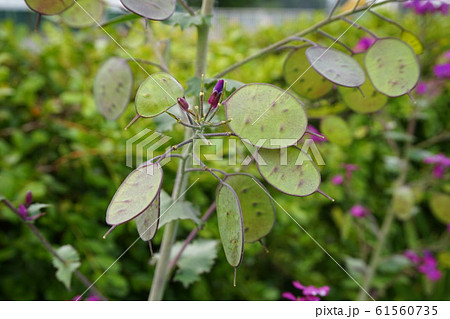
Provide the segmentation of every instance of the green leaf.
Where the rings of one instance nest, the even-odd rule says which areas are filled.
[[[224,103],[226,110],[226,116],[227,120],[231,120],[228,124],[231,130],[239,136],[245,142],[265,148],[273,149],[277,149],[289,146],[294,144],[302,137],[306,130],[307,124],[307,116],[302,104],[299,100],[289,93],[275,86],[267,84],[247,84],[235,91]]]
[[[61,14],[61,18],[64,23],[71,27],[76,28],[82,28],[91,26],[96,25],[96,21],[101,21],[105,13],[106,5],[103,1],[99,0],[77,0],[77,4],[72,6]]]
[[[81,263],[79,262],[80,258],[76,250],[70,245],[63,245],[55,251],[64,259],[64,263],[55,257],[53,257],[53,264],[57,269],[56,278],[64,284],[69,291],[71,284],[71,280],[72,274],[76,269],[80,267]]]
[[[110,225],[118,225],[126,222],[136,217],[149,207],[157,197],[161,188],[163,173],[161,166],[158,164],[152,164],[139,167],[130,173],[120,186],[108,207],[106,215],[106,222]]]
[[[36,215],[42,212],[40,211],[45,208],[52,206],[48,204],[37,203],[33,203],[27,208],[29,216],[31,217]]]
[[[204,20],[204,16],[200,15],[191,16],[190,14],[183,12],[175,12],[170,18],[164,21],[165,24],[168,24],[174,26],[180,26],[181,30],[183,30],[187,28],[188,27],[195,26],[199,26],[203,24]]]
[[[165,210],[163,210],[163,214],[160,219],[160,227],[161,227],[173,220],[188,219],[193,221],[198,227],[203,223],[199,218],[200,212],[191,202],[179,200],[176,202]]]
[[[418,38],[417,36],[410,32],[405,30],[403,30],[401,34],[401,40],[409,44],[412,48],[415,54],[419,55],[423,53],[423,46],[421,42]]]
[[[96,75],[94,82],[94,99],[100,113],[108,119],[113,120],[117,119],[124,111],[130,100],[133,88],[133,74],[126,60],[119,58],[110,58],[102,65]]]
[[[365,81],[360,88],[350,88],[339,86],[338,90],[347,106],[356,112],[364,114],[369,113],[375,112],[379,110],[387,103],[388,99],[386,95],[380,93],[375,89],[370,81]],[[364,54],[362,53],[360,54],[354,55],[355,60],[359,62],[362,67],[363,64]]]
[[[346,122],[341,118],[337,116],[329,116],[322,120],[320,126],[321,133],[331,142],[336,144],[340,146],[348,146],[352,144],[353,138],[351,131]]]
[[[139,215],[136,219],[136,223],[137,229],[141,239],[144,241],[148,241],[152,240],[156,233],[158,229],[158,225],[160,220],[160,193],[159,191],[155,198],[150,206],[145,209],[143,213]]]
[[[380,92],[388,96],[395,97],[403,95],[411,91],[415,86],[419,80],[420,70],[418,59],[413,50],[408,44],[400,40],[393,38],[384,38],[377,40],[366,53],[365,58],[365,64],[367,73],[374,87]]]
[[[238,267],[242,261],[244,246],[244,228],[242,212],[238,196],[233,189],[222,184],[220,184],[217,190],[216,200],[217,208],[216,207],[219,232],[226,258],[229,264],[234,267]]]
[[[271,230],[275,222],[275,216],[276,210],[272,200],[268,192],[261,182],[251,175],[239,173],[229,175],[225,178],[225,182],[231,186],[235,190],[238,195],[239,201],[241,204],[242,213],[244,221],[244,232],[245,242],[251,243],[259,240],[267,235]]]
[[[368,266],[367,265],[362,259],[347,257],[345,260],[346,267],[350,274],[356,277],[362,277],[367,271]]]
[[[360,87],[365,81],[365,73],[357,61],[350,56],[340,51],[330,48],[316,46],[307,48],[306,55],[311,65],[317,72],[330,81],[338,85],[349,87]]]
[[[59,14],[67,9],[74,4],[74,0],[25,0],[25,2],[28,6],[32,10],[43,15],[54,15]]]
[[[407,258],[402,255],[392,255],[387,258],[381,262],[379,267],[379,271],[385,273],[395,274],[400,272],[411,265],[411,263]]]
[[[431,198],[429,203],[431,210],[433,214],[436,218],[437,219],[444,224],[450,224],[450,196],[446,194],[440,193],[434,193]]]
[[[333,84],[327,80],[312,68],[311,68],[305,53],[308,47],[306,45],[291,52],[286,59],[283,68],[284,77],[287,83],[292,86],[292,89],[301,96],[310,99],[317,99],[325,95],[332,90]]]
[[[153,20],[166,20],[174,13],[176,5],[176,0],[121,0],[121,2],[125,8],[134,13],[148,19]]]
[[[410,219],[413,213],[414,205],[414,194],[412,190],[409,186],[400,186],[395,188],[393,193],[392,204],[392,208],[397,218],[404,221]]]
[[[317,167],[309,155],[295,147],[290,147],[282,150],[276,150],[260,149],[257,154],[257,163],[258,169],[262,177],[270,184],[283,193],[294,196],[307,196],[317,191],[321,182],[321,176]]]
[[[184,90],[181,84],[173,77],[169,74],[164,72],[158,72],[149,76],[140,86],[137,92],[135,100],[136,112],[142,117],[154,117],[166,111],[177,103],[177,98],[184,96]]]
[[[191,284],[200,279],[200,274],[209,272],[211,269],[217,256],[218,250],[218,242],[215,240],[197,239],[188,245],[181,256],[177,263],[178,268],[174,278],[174,280],[181,282],[186,289]],[[172,249],[172,258],[178,253],[184,242],[176,242]]]

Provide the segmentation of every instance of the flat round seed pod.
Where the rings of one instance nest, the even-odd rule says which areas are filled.
[[[366,53],[364,62],[368,76],[374,87],[380,92],[391,97],[396,97],[406,94],[412,90],[418,82],[420,73],[420,68],[418,60],[412,48],[406,43],[400,40],[393,38],[385,38],[377,40]]]
[[[30,9],[40,14],[45,15],[53,15],[60,14],[74,4],[74,0],[25,0],[25,2]]]
[[[166,111],[177,103],[177,98],[184,96],[184,90],[181,84],[173,77],[169,74],[164,72],[157,72],[148,77],[140,86],[135,97],[135,105],[137,114],[143,117],[154,117],[165,112]]]
[[[257,167],[262,177],[270,184],[285,194],[296,196],[307,196],[317,191],[321,182],[321,176],[317,167],[308,154],[295,147],[290,147],[285,149],[277,150],[259,149],[257,156]]]
[[[248,174],[240,173],[236,173],[227,176],[224,181],[233,188],[238,196],[241,206],[244,223],[244,232],[245,242],[250,243],[257,241],[266,236],[271,230],[275,222],[275,216],[276,210],[272,200],[264,186],[254,177]]]
[[[320,98],[330,92],[333,88],[333,84],[318,73],[312,68],[311,68],[305,53],[308,47],[304,46],[292,51],[286,59],[283,68],[284,78],[289,85],[292,85],[292,89],[301,96],[311,100]]]
[[[329,116],[321,121],[320,128],[321,133],[331,142],[340,146],[348,146],[352,143],[353,139],[352,133],[351,133],[350,129],[347,124],[343,119],[338,116]]]
[[[139,167],[130,173],[120,186],[109,205],[106,214],[106,222],[110,225],[118,225],[126,222],[136,217],[142,213],[151,205],[158,195],[162,186],[163,172],[161,166],[158,164],[153,164]]]
[[[160,213],[160,192],[158,192],[157,196],[149,207],[145,209],[143,213],[141,214],[135,219],[137,228],[140,238],[144,241],[151,241],[156,234],[158,228]]]
[[[227,120],[231,120],[228,124],[231,130],[246,142],[263,148],[276,149],[286,147],[294,144],[302,137],[306,130],[307,124],[307,116],[302,104],[299,100],[289,93],[273,85],[256,83],[244,85],[237,90],[223,103],[226,108],[226,116]]]
[[[103,17],[106,9],[106,5],[103,1],[99,0],[77,0],[77,4],[76,4],[69,9],[65,11],[61,14],[61,18],[64,23],[73,28],[82,28],[91,26],[101,23]]]
[[[419,55],[423,53],[423,45],[417,36],[410,32],[405,30],[403,30],[401,34],[401,40],[405,42],[410,45],[416,55]]]
[[[132,93],[133,85],[133,74],[126,60],[119,58],[110,58],[102,65],[96,75],[94,82],[94,99],[100,113],[110,120],[115,120],[122,114],[129,102]]]
[[[375,89],[370,81],[365,81],[360,88],[350,88],[339,86],[338,90],[347,106],[356,112],[365,114],[375,112],[379,110],[387,103],[388,99],[386,95],[380,93]],[[357,60],[363,66],[364,53],[360,54],[354,55],[355,60]]]
[[[238,267],[242,261],[244,245],[244,231],[241,207],[238,197],[234,190],[222,184],[220,184],[217,191],[216,200],[216,207],[218,222],[219,233],[224,250],[226,258],[229,264],[234,267]]]
[[[317,72],[330,81],[338,85],[349,87],[360,87],[365,81],[365,75],[364,71],[355,59],[348,55],[340,51],[333,49],[316,46],[307,48],[306,55],[311,65]]]
[[[130,11],[138,15],[151,20],[159,20],[159,21],[168,19],[174,13],[176,4],[176,0],[120,0],[124,7]]]
[[[446,194],[440,193],[434,193],[431,198],[429,203],[431,210],[433,214],[436,218],[437,219],[444,224],[450,224],[450,196]]]

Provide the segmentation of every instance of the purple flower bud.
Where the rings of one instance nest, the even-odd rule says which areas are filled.
[[[32,201],[33,199],[31,191],[29,191],[26,193],[25,202],[25,206],[28,207],[32,204]]]
[[[26,205],[21,204],[19,207],[19,213],[22,218],[26,219],[28,215],[28,211],[26,207],[24,206]]]
[[[342,175],[341,174],[337,174],[339,175],[336,175],[331,178],[331,182],[335,185],[339,185],[343,183],[344,179]]]
[[[421,95],[425,94],[427,91],[428,90],[428,86],[426,82],[419,82],[417,85],[415,90],[416,94]]]
[[[370,210],[365,207],[361,205],[355,205],[351,208],[350,212],[354,217],[359,218],[363,218],[370,214]]]
[[[211,95],[210,96],[208,100],[208,102],[213,109],[217,107],[221,96],[223,91],[224,84],[224,80],[222,79],[216,83],[216,84]]]
[[[183,96],[182,98],[178,98],[177,101],[179,106],[185,111],[187,111],[189,108],[189,104],[185,98]]]

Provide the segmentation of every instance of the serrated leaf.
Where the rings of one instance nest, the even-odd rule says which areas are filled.
[[[177,103],[177,98],[184,96],[184,90],[181,84],[173,77],[169,74],[164,72],[158,72],[149,76],[140,86],[137,92],[135,100],[136,112],[142,117],[154,117],[166,111]]]
[[[65,245],[60,247],[56,251],[65,261],[64,263],[57,258],[53,257],[53,265],[57,268],[56,277],[61,282],[65,285],[68,290],[71,286],[71,281],[72,273],[81,265],[79,256],[76,250],[70,245]]]
[[[211,269],[217,256],[218,248],[218,242],[215,240],[197,239],[187,246],[177,263],[178,268],[175,275],[174,280],[181,282],[186,289],[191,284],[200,279],[200,274],[209,272]],[[178,242],[173,245],[172,252],[173,257],[178,253],[184,242]]]
[[[413,50],[408,44],[398,39],[392,38],[382,38],[377,40],[369,49],[366,53],[364,62],[368,76],[374,87],[380,92],[388,96],[395,97],[406,94],[412,90],[419,80],[420,70],[418,59]]]
[[[160,221],[160,193],[159,191],[155,198],[150,206],[145,209],[143,213],[139,215],[136,219],[136,224],[137,228],[140,238],[144,241],[148,241],[152,240],[156,233],[158,229],[158,225]]]
[[[203,16],[199,15],[192,16],[188,13],[182,12],[175,12],[170,18],[164,21],[165,24],[168,24],[173,26],[177,26],[177,25],[183,30],[191,26],[199,26],[203,24],[204,18]]]
[[[436,218],[437,219],[444,224],[450,224],[450,196],[446,194],[440,193],[434,193],[431,198],[429,203],[431,210],[433,214]]]
[[[351,131],[346,122],[341,118],[337,116],[329,116],[322,120],[320,126],[320,130],[323,135],[331,142],[336,144],[340,146],[348,146],[352,144],[353,138]]]
[[[74,4],[74,0],[24,0],[28,7],[34,11],[43,15],[54,15],[59,14],[67,9]]]
[[[102,65],[96,75],[94,82],[94,96],[95,102],[101,114],[110,120],[115,120],[122,114],[129,102],[132,93],[133,85],[133,74],[126,60],[119,58],[110,58]]]
[[[149,165],[141,166],[130,173],[120,186],[116,192],[108,207],[106,215],[106,222],[110,225],[118,225],[126,222],[136,217],[152,204],[160,191],[163,177],[163,172],[161,166],[158,164],[151,164]]]
[[[160,227],[174,220],[183,220],[188,219],[193,221],[198,226],[200,226],[202,222],[198,217],[200,214],[199,210],[195,207],[190,202],[184,201],[179,200],[172,205],[161,217],[160,222]]]
[[[69,26],[75,28],[83,28],[91,26],[96,25],[96,21],[101,21],[105,13],[106,5],[103,1],[99,0],[77,0],[77,4],[74,5],[62,13],[61,16],[62,21]]]
[[[357,61],[350,56],[340,51],[334,49],[317,46],[307,48],[306,55],[311,65],[317,72],[330,81],[338,85],[349,87],[360,87],[365,81],[365,73]]]
[[[294,196],[307,196],[317,191],[321,182],[321,176],[317,167],[309,155],[300,150],[295,147],[291,147],[281,150],[276,150],[260,149],[257,154],[257,163],[258,169],[262,177],[270,184],[283,193]]]
[[[130,11],[145,18],[152,20],[159,20],[159,21],[168,19],[175,11],[176,0],[120,0],[124,7]]]
[[[347,106],[356,112],[364,114],[369,113],[375,112],[379,110],[387,103],[388,99],[386,95],[380,93],[375,89],[370,81],[365,81],[360,88],[350,88],[339,86],[338,90]],[[361,66],[363,65],[364,55],[363,53],[354,55],[354,59],[359,62]]]
[[[234,267],[238,267],[242,261],[244,245],[244,228],[241,207],[238,196],[233,189],[222,184],[220,184],[217,189],[216,200],[217,208],[216,206],[219,232],[226,258],[229,264]]]
[[[238,195],[239,200],[241,204],[242,213],[244,221],[244,232],[245,242],[251,243],[259,240],[267,235],[271,230],[275,222],[275,214],[276,210],[272,200],[264,186],[253,176],[241,173],[237,173],[229,175],[225,178],[225,182],[231,186],[235,190]]]
[[[284,90],[272,85],[255,83],[245,85],[234,92],[224,103],[226,110],[226,116],[227,120],[231,120],[228,124],[231,130],[241,138],[245,142],[265,148],[273,149],[277,149],[289,146],[294,144],[304,135],[307,125],[307,116],[305,111],[301,102],[292,95]]]
[[[286,59],[283,68],[284,77],[287,83],[292,86],[292,89],[301,96],[310,99],[317,99],[325,95],[332,90],[333,84],[318,73],[312,68],[311,68],[305,53],[308,47],[306,45],[291,52]]]

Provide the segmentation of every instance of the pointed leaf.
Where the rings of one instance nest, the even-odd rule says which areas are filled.
[[[350,129],[345,121],[341,118],[337,116],[329,116],[321,121],[320,128],[321,133],[331,142],[336,144],[340,146],[348,146],[352,143],[353,139],[352,133],[351,133]]]
[[[218,225],[221,240],[224,250],[226,258],[229,264],[234,267],[238,267],[242,261],[244,245],[244,232],[242,212],[238,197],[234,190],[222,184],[220,184],[218,188],[216,197]]]
[[[74,4],[74,0],[24,0],[28,7],[34,11],[43,15],[54,15],[59,14],[67,9]]]
[[[297,49],[291,52],[286,59],[283,69],[284,78],[289,85],[292,85],[292,89],[301,96],[310,99],[317,99],[325,95],[332,90],[334,84],[327,80],[311,67],[305,54],[308,47],[304,46]]]
[[[226,176],[225,182],[231,186],[237,192],[241,206],[244,223],[244,228],[245,242],[252,243],[266,236],[271,230],[275,222],[275,215],[276,211],[273,202],[264,186],[253,176],[241,173],[237,173]]]
[[[289,93],[275,86],[267,84],[247,84],[235,91],[224,103],[226,110],[226,116],[227,120],[231,120],[228,125],[233,132],[246,142],[266,148],[282,148],[294,144],[302,137],[306,130],[307,124],[307,118],[306,113],[301,102]]]
[[[162,72],[157,72],[148,77],[140,86],[137,92],[135,101],[136,113],[143,117],[154,117],[164,112],[177,103],[177,98],[184,96],[184,90],[181,84],[173,77],[170,74]]]
[[[120,0],[124,7],[130,11],[143,17],[152,20],[159,20],[159,21],[168,19],[175,11],[175,7],[176,1],[174,0]]]
[[[96,25],[98,21],[100,23],[105,13],[106,5],[103,1],[99,0],[77,0],[77,4],[74,5],[70,8],[62,13],[61,16],[62,21],[69,26],[75,28],[82,28],[91,26]]]
[[[56,251],[59,255],[65,261],[64,263],[55,257],[52,258],[53,265],[57,268],[56,277],[61,282],[65,285],[68,290],[71,286],[71,281],[72,273],[81,265],[79,256],[76,250],[70,245],[64,245],[57,249]]]
[[[364,62],[368,76],[374,87],[380,92],[388,96],[395,97],[406,94],[412,90],[419,80],[420,70],[418,59],[413,50],[408,44],[400,40],[393,38],[384,38],[377,40],[366,53]]]
[[[370,81],[365,81],[360,88],[350,88],[339,86],[338,90],[347,106],[356,112],[365,114],[375,112],[379,110],[387,103],[388,99],[386,95],[380,93],[375,89]],[[361,66],[363,65],[364,55],[363,53],[354,55],[355,60],[359,62]],[[360,89],[362,92],[361,94]]]
[[[161,166],[158,164],[152,164],[139,167],[130,173],[116,192],[111,202],[108,207],[106,215],[106,222],[110,225],[118,225],[126,222],[136,217],[147,209],[159,195],[163,177],[163,172]]]
[[[139,215],[136,219],[136,223],[137,229],[141,239],[144,241],[151,241],[156,234],[158,228],[160,213],[160,192],[158,192],[155,199],[149,207],[145,209],[143,213]]]
[[[260,149],[257,154],[257,163],[258,169],[262,177],[270,184],[285,194],[296,196],[307,196],[317,191],[321,182],[321,176],[317,167],[309,155],[295,147],[290,147],[285,149],[277,150]]]
[[[312,67],[323,76],[330,81],[338,85],[349,87],[360,87],[365,81],[365,75],[364,71],[355,59],[348,55],[340,51],[334,49],[316,46],[310,47],[306,50],[306,55]]]
[[[131,69],[126,61],[126,60],[118,58],[110,58],[101,66],[94,80],[94,98],[100,113],[110,120],[115,120],[122,114],[129,102],[133,87],[133,77]]]

